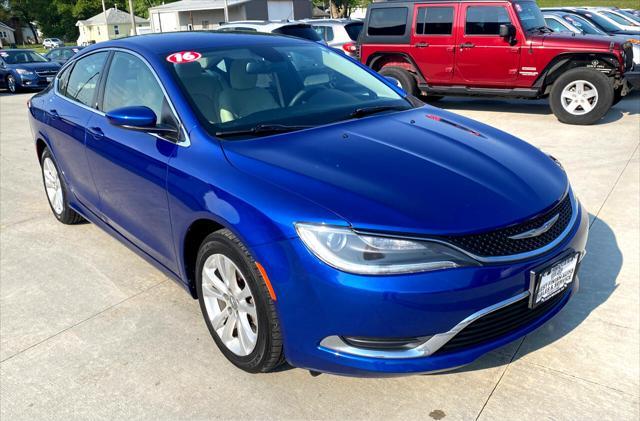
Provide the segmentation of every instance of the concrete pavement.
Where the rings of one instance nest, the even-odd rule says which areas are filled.
[[[26,116],[27,94],[12,96],[0,93],[0,416],[1,420],[41,419],[419,419],[587,419],[636,420],[640,415],[640,328],[638,316],[640,307],[640,164],[638,146],[640,139],[640,95],[621,101],[600,125],[584,127],[559,124],[544,102],[456,99],[446,99],[438,105],[482,121],[519,136],[560,159],[569,174],[576,192],[592,216],[588,253],[581,268],[581,291],[553,320],[525,338],[489,354],[469,366],[450,373],[387,379],[362,379],[323,375],[313,378],[305,370],[287,369],[267,375],[249,375],[233,367],[217,350],[201,318],[199,307],[183,290],[115,240],[92,225],[64,226],[55,221],[47,204]]]

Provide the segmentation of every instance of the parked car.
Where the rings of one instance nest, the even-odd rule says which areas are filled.
[[[222,23],[218,29],[220,31],[260,32],[291,36],[310,40],[318,42],[325,42],[312,27],[312,26],[306,23],[293,21],[232,21],[234,22]]]
[[[65,225],[87,219],[113,235],[178,282],[199,300],[205,323],[222,353],[235,365],[248,372],[267,372],[287,361],[297,368],[351,375],[424,372],[458,367],[539,327],[559,311],[578,288],[577,270],[587,242],[588,214],[574,194],[564,170],[556,160],[527,143],[494,128],[421,103],[369,69],[326,46],[302,39],[245,33],[183,32],[107,41],[85,49],[63,67],[52,88],[31,98],[29,114],[46,194],[54,216]],[[227,75],[224,86],[204,70],[213,66]]]
[[[43,42],[43,47],[46,49],[58,48],[64,46],[64,42],[57,38],[45,38]]]
[[[10,49],[6,50],[0,50],[0,87],[8,89],[11,93],[15,93],[23,89],[42,89],[48,86],[60,68],[59,64],[54,62],[50,62],[45,58],[32,50],[22,49]]]
[[[638,19],[640,19],[640,10],[632,9],[620,9],[622,10],[629,14],[633,15],[634,16]]]
[[[63,64],[84,47],[78,46],[68,47],[55,48],[49,51],[44,57],[50,61],[54,61]]]
[[[632,44],[634,67],[636,66],[640,69],[640,36],[610,35],[596,27],[586,19],[578,15],[572,13],[561,11],[551,12],[545,11],[543,14],[547,26],[555,32],[563,32],[591,36],[603,36],[610,40],[614,40],[621,43],[628,42]]]
[[[605,115],[616,98],[626,95],[632,86],[640,87],[640,73],[632,72],[633,64],[632,47],[630,43],[622,43],[600,38],[577,37],[551,31],[535,1],[498,1],[489,3],[475,0],[447,2],[435,1],[399,1],[372,3],[369,7],[360,41],[361,61],[383,75],[397,80],[404,90],[414,95],[426,95],[426,101],[435,100],[447,95],[493,96],[536,99],[548,97],[552,111],[561,122],[572,124],[593,124]]]
[[[631,35],[635,36],[640,35],[640,30],[637,29],[633,30],[629,30],[621,29],[620,27],[604,17],[589,10],[582,8],[565,7],[555,8],[550,7],[541,9],[543,12],[550,11],[564,11],[576,14],[590,21],[595,26],[611,35]]]
[[[610,22],[624,30],[636,31],[640,29],[640,25],[633,19],[621,13],[614,9],[605,7],[587,7],[586,10],[590,11],[599,15],[610,21]]]
[[[310,19],[305,21],[313,26],[313,27],[329,46],[340,50],[352,57],[356,56],[357,45],[356,42],[364,24],[361,20],[341,19]]]

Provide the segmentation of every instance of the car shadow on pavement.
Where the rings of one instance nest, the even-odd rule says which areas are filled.
[[[599,218],[594,218],[589,231],[589,237],[587,245],[587,254],[581,264],[579,271],[579,290],[559,313],[535,331],[521,339],[498,349],[480,358],[469,365],[459,368],[454,372],[474,371],[503,365],[510,361],[514,361],[526,355],[551,344],[568,334],[581,324],[595,309],[608,300],[617,287],[616,281],[623,264],[623,255],[617,243],[616,236],[608,224]],[[510,355],[512,359],[496,358],[494,353]],[[527,340],[526,347],[517,345]],[[548,324],[553,324],[553,328],[545,328]],[[528,336],[535,335],[535,339]]]
[[[552,115],[552,113],[547,100],[526,100],[491,98],[448,97],[440,101],[435,102],[431,105],[453,112],[460,111],[483,111],[525,114],[548,115]],[[617,104],[612,107],[609,111],[596,125],[607,124],[620,120],[624,115],[636,115],[640,114],[640,91],[632,91],[629,95],[625,97]]]

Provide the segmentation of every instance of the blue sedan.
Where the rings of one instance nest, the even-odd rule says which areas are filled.
[[[480,356],[537,328],[558,312],[578,288],[577,270],[585,251],[588,218],[559,162],[525,142],[491,127],[421,103],[369,69],[323,45],[304,40],[274,35],[219,33],[177,33],[140,36],[102,43],[82,50],[65,65],[51,86],[29,101],[30,120],[47,197],[54,216],[65,225],[89,219],[181,284],[200,304],[205,323],[221,352],[236,366],[249,372],[268,372],[285,363],[314,371],[360,376],[404,374],[445,370],[469,363]]]
[[[45,58],[32,50],[18,49],[11,50],[0,50],[0,86],[8,89],[11,93],[15,93],[23,89],[43,89],[47,87],[54,78],[61,67],[59,63],[49,61]]]

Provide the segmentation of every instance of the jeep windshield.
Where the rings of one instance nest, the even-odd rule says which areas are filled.
[[[522,1],[513,3],[523,29],[528,32],[531,31],[540,30],[546,28],[546,23],[540,9],[535,1]]]
[[[276,43],[230,48],[218,48],[196,52],[202,56],[194,61],[168,64],[207,131],[214,135],[227,138],[256,137],[280,132],[293,131],[349,119],[400,111],[414,107],[411,102],[377,77],[340,54],[313,43]]]

